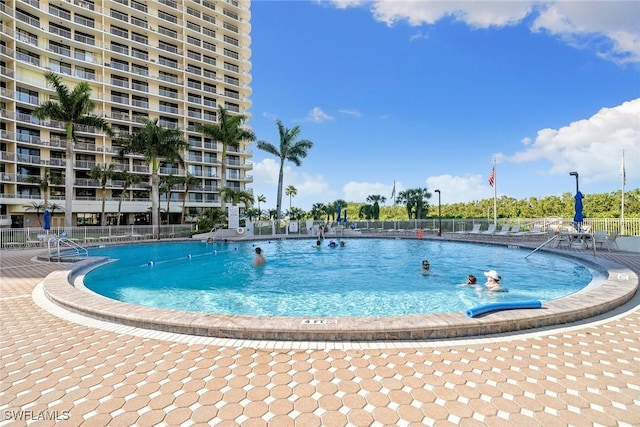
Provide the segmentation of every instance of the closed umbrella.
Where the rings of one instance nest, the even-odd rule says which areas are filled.
[[[341,205],[337,205],[336,211],[337,213],[337,222],[340,223],[341,219]]]
[[[43,228],[48,231],[51,227],[51,215],[49,210],[47,208],[44,212],[44,224]]]
[[[574,224],[575,228],[579,231],[582,223],[584,219],[583,212],[583,206],[582,199],[584,198],[583,194],[578,190],[575,196],[575,207]]]

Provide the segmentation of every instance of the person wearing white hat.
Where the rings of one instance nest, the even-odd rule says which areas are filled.
[[[500,283],[501,277],[496,270],[491,270],[483,274],[487,277],[487,281],[485,285],[488,291],[493,292],[505,292],[508,290],[502,287]]]

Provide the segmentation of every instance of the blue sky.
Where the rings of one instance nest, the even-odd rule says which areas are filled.
[[[497,194],[518,198],[541,197],[575,191],[575,180],[568,172],[579,171],[582,193],[612,192],[621,189],[621,157],[625,150],[626,189],[640,188],[640,1],[535,2],[375,1],[252,1],[252,103],[250,124],[259,139],[279,145],[276,118],[290,128],[299,124],[302,138],[315,143],[300,167],[285,163],[285,186],[294,185],[298,192],[292,205],[307,210],[316,202],[327,203],[339,199],[363,203],[368,195],[377,194],[390,198],[394,181],[397,191],[412,188],[440,189],[443,204],[493,198],[493,190],[486,181],[496,159]],[[267,196],[266,208],[276,208],[278,160],[253,146],[253,192]],[[283,197],[283,210],[289,207],[289,198]]]

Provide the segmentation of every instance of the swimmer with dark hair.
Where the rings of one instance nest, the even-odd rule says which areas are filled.
[[[255,267],[260,266],[266,263],[266,260],[262,254],[262,250],[260,247],[256,247],[255,250],[255,255],[252,264]]]

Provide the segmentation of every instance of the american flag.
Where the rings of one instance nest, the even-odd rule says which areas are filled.
[[[488,182],[491,187],[493,187],[495,183],[495,168],[493,168],[488,178]]]

